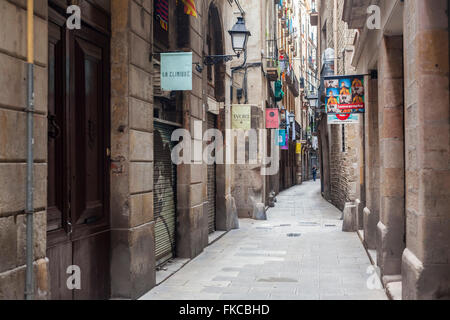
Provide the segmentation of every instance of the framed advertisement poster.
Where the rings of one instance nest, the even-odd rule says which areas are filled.
[[[365,111],[364,75],[350,75],[348,76],[330,76],[324,77],[324,81],[326,93],[326,110],[328,114],[335,114],[333,115],[341,114],[364,113]]]

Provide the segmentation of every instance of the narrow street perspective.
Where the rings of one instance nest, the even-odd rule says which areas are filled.
[[[144,300],[151,299],[170,300],[215,299],[238,300],[264,300],[268,299],[291,300],[305,299],[309,300],[326,299],[373,300],[388,299],[381,285],[375,287],[379,279],[357,234],[342,232],[341,212],[321,197],[319,181],[305,183],[282,192],[277,197],[276,207],[268,210],[267,221],[257,221],[246,219],[240,220],[240,229],[233,230],[211,245],[202,253],[165,281],[140,298]]]
[[[268,305],[283,305],[283,300],[357,300],[450,300],[450,199],[449,0],[0,0],[0,303],[4,300],[139,300],[139,304],[176,306],[179,300],[209,300],[269,300]]]

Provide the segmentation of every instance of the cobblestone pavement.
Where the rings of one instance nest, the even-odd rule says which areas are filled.
[[[205,249],[203,253],[184,266],[181,270],[146,294],[140,299],[222,299],[237,300],[266,299],[359,299],[387,299],[383,289],[369,290],[367,283],[371,276],[368,272],[371,268],[370,261],[356,233],[345,233],[341,231],[341,212],[320,196],[320,182],[307,182],[283,192],[277,197],[276,207],[268,209],[268,221],[240,220],[240,229],[231,231],[223,237]]]

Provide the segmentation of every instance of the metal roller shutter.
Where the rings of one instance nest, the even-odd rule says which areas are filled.
[[[157,265],[162,264],[174,256],[175,252],[176,207],[176,167],[171,160],[171,151],[175,145],[171,140],[172,132],[177,128],[164,124],[154,121],[154,205],[155,227],[155,253]]]
[[[207,189],[208,201],[207,208],[208,218],[209,234],[216,230],[215,226],[216,220],[216,164],[207,166]],[[215,115],[207,112],[207,128],[210,129],[217,128],[217,119]]]

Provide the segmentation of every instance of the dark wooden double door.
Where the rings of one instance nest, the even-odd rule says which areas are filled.
[[[69,30],[65,28],[66,17],[55,8],[49,7],[48,38],[48,198],[47,221],[47,254],[49,261],[51,299],[103,299],[109,297],[109,263],[110,259],[109,206],[109,125],[110,121],[109,100],[109,36],[85,25],[79,30]],[[81,289],[68,289],[67,280],[71,275],[67,273],[68,267],[74,265],[80,268]]]

